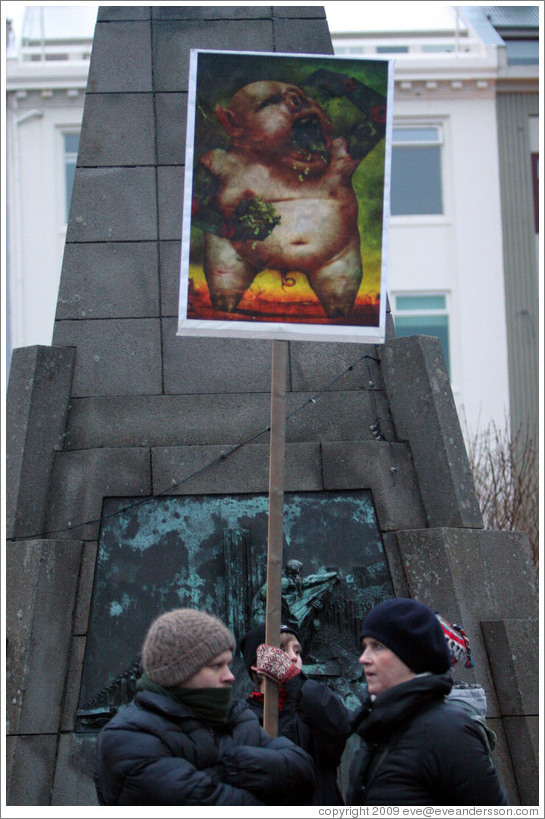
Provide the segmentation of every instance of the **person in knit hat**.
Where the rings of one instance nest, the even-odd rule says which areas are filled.
[[[135,698],[104,727],[97,740],[96,751],[95,780],[99,804],[112,806],[171,805],[281,805],[306,804],[313,790],[315,778],[311,756],[285,737],[272,738],[265,732],[246,703],[232,699],[233,675],[229,669],[235,644],[234,635],[219,619],[205,612],[182,607],[163,614],[150,624],[142,649],[142,675],[138,682]]]
[[[474,665],[472,658],[469,640],[465,631],[462,627],[454,623],[448,621],[438,613],[436,611],[436,616],[443,631],[451,657],[451,667],[457,666],[459,662],[463,662],[464,667],[471,669]]]
[[[348,805],[401,805],[452,806],[507,805],[507,798],[479,726],[469,714],[447,698],[454,684],[450,671],[452,662],[451,651],[441,624],[435,613],[424,603],[408,598],[395,598],[377,605],[365,617],[360,634],[362,653],[359,660],[364,670],[366,685],[361,708],[354,718],[353,727],[361,740],[361,749],[355,752],[351,763],[346,801]]]
[[[264,697],[264,678],[269,677],[279,684],[278,734],[287,737],[306,750],[313,758],[316,776],[316,789],[309,804],[327,806],[344,804],[337,780],[337,771],[351,728],[351,712],[346,708],[338,695],[326,685],[308,678],[303,669],[302,649],[297,632],[290,625],[280,625],[280,648],[265,644],[265,623],[260,623],[240,638],[239,647],[248,673],[256,687],[246,700],[263,725]]]
[[[464,629],[458,624],[450,622],[436,611],[436,615],[444,634],[451,658],[451,672],[453,679],[453,686],[447,697],[449,702],[457,705],[472,717],[480,729],[489,754],[491,755],[496,745],[497,738],[495,732],[491,729],[486,720],[487,710],[487,702],[486,693],[482,685],[458,679],[454,675],[455,669],[461,667],[468,669],[474,667],[469,639]]]

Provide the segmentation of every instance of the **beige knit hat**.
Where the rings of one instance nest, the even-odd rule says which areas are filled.
[[[142,648],[142,665],[147,676],[158,685],[166,688],[180,685],[216,657],[225,651],[234,649],[235,639],[230,630],[218,619],[204,612],[191,609],[175,609],[160,616],[150,626]]]

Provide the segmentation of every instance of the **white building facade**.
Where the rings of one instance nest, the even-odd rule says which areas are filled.
[[[96,10],[55,7],[28,7],[26,11],[20,41],[8,47],[6,66],[6,225],[7,240],[6,263],[6,323],[8,364],[12,349],[17,347],[51,343],[73,175],[75,169]]]
[[[432,144],[438,158],[433,166],[424,163],[422,184],[437,186],[436,201],[416,202],[416,209],[434,211],[430,213],[407,213],[411,208],[411,195],[397,205],[390,221],[388,288],[397,331],[423,332],[428,321],[439,322],[443,341],[454,395],[461,417],[472,427],[507,416],[509,410],[501,215],[495,120],[495,103],[491,83],[457,74],[455,79],[425,80],[415,72],[412,80],[405,80],[396,91],[393,166],[395,172],[396,152],[401,148],[408,170],[414,170],[418,151],[427,151]]]
[[[388,252],[388,293],[398,335],[428,333],[441,338],[462,426],[470,437],[493,422],[502,428],[509,414],[508,338],[506,320],[502,211],[499,168],[496,87],[505,59],[501,44],[487,42],[453,7],[452,24],[435,31],[387,32],[331,35],[336,53],[375,57],[379,55],[395,58],[394,130],[392,157],[392,189]],[[7,61],[8,355],[13,347],[51,343],[66,224],[71,177],[82,114],[94,19],[65,20],[61,32],[57,22],[40,19],[37,7],[26,11],[28,22],[21,45]]]
[[[388,250],[388,289],[397,335],[427,332],[441,337],[461,422],[472,434],[494,420],[501,425],[509,411],[508,365],[504,298],[501,205],[499,184],[495,84],[498,68],[498,49],[486,45],[453,15],[451,30],[402,34],[338,35],[333,38],[336,54],[385,55],[395,59],[395,79],[391,209]]]

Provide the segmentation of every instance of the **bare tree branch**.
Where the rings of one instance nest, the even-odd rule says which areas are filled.
[[[523,531],[528,534],[534,560],[537,567],[539,560],[539,499],[538,450],[535,442],[522,427],[513,436],[507,422],[502,430],[493,423],[482,433],[466,436],[468,456],[485,528],[496,530]]]

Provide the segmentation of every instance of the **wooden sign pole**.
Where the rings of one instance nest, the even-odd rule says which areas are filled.
[[[286,386],[288,341],[272,341],[270,451],[269,476],[269,508],[268,531],[265,642],[279,647],[281,618],[283,531],[284,481],[285,440],[286,418]],[[279,688],[275,682],[266,677],[264,696],[264,727],[271,736],[276,736],[278,732],[278,700]]]

